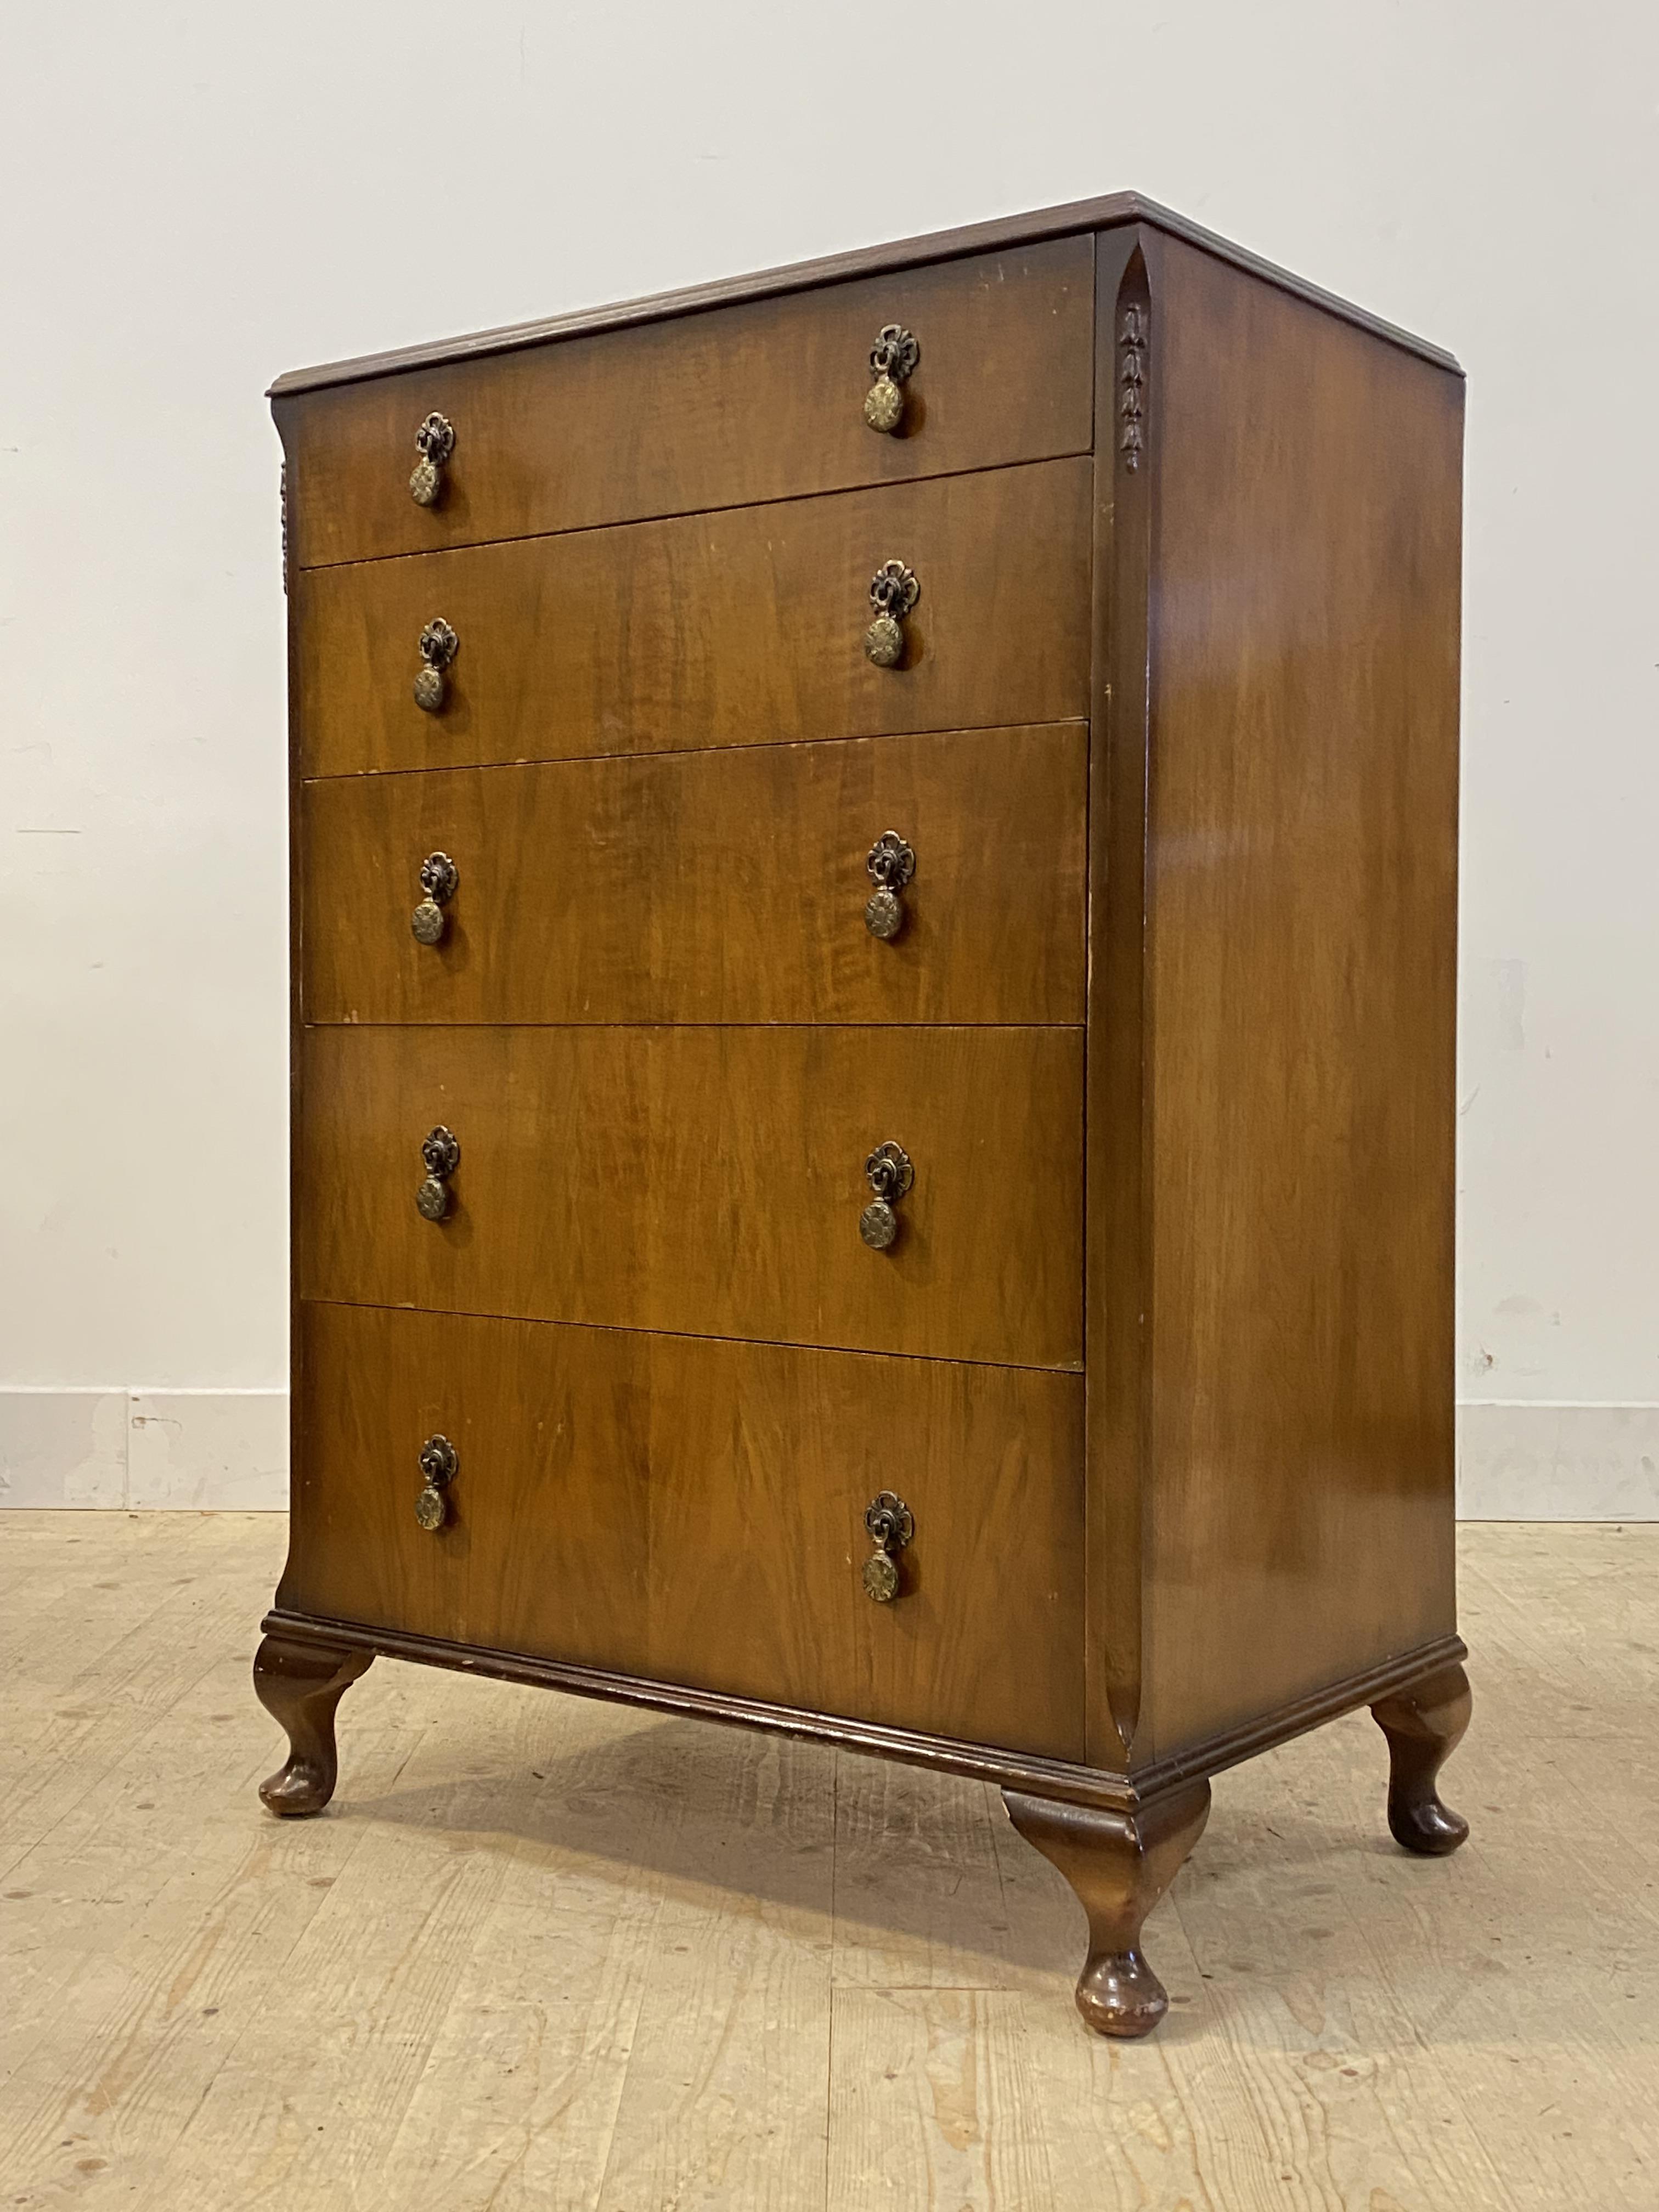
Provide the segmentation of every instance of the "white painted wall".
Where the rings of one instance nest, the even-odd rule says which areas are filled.
[[[1465,794],[1463,1353],[1472,1510],[1632,1513],[1659,1507],[1659,1214],[1655,827],[1659,812],[1659,13],[1648,0],[1174,0],[1167,6],[899,0],[890,9],[689,0],[542,7],[422,0],[30,7],[9,0],[0,192],[0,880],[7,1130],[0,1197],[0,1478],[120,1425],[63,1392],[143,1407],[150,1393],[200,1393],[184,1488],[219,1463],[240,1413],[208,1398],[280,1389],[285,1359],[283,677],[274,441],[261,390],[278,369],[1132,185],[1456,350],[1470,373]]]

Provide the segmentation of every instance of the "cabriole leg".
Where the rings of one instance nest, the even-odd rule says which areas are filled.
[[[1443,1856],[1454,1850],[1468,1837],[1468,1822],[1442,1802],[1435,1788],[1438,1771],[1465,1732],[1471,1715],[1471,1693],[1463,1667],[1453,1663],[1374,1705],[1370,1710],[1388,1740],[1391,1759],[1387,1818],[1393,1836],[1401,1846],[1419,1855]]]
[[[270,1811],[283,1818],[319,1813],[331,1798],[338,1771],[333,1719],[341,1695],[372,1664],[373,1652],[266,1635],[252,1663],[254,1687],[261,1703],[287,1733],[291,1751],[286,1765],[259,1785],[259,1796]]]
[[[1002,1793],[1009,1817],[1020,1834],[1054,1863],[1078,1895],[1089,1920],[1089,1951],[1075,1991],[1079,2009],[1088,2026],[1104,2035],[1130,2039],[1148,2034],[1167,2012],[1167,1993],[1139,1949],[1142,1924],[1198,1840],[1208,1817],[1212,1793],[1206,1780],[1170,1793],[1132,1814],[1086,1808],[1007,1790]]]

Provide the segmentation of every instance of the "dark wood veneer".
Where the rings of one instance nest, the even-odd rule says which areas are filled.
[[[1461,386],[1455,362],[1130,197],[284,381],[277,399],[297,525],[290,647],[295,911],[295,1543],[258,1674],[292,1750],[266,1801],[284,1814],[326,1802],[338,1694],[374,1651],[790,1732],[988,1780],[1079,1894],[1091,1927],[1079,2005],[1102,2033],[1145,2033],[1163,2008],[1139,1924],[1200,1831],[1212,1775],[1340,1711],[1370,1704],[1390,1749],[1389,1826],[1408,1850],[1443,1854],[1468,1833],[1437,1786],[1470,1711],[1454,1615],[1451,1317]],[[901,440],[863,428],[853,335],[922,301],[933,337]],[[884,947],[862,928],[860,841],[919,827],[915,933]],[[410,410],[459,390],[475,411],[446,507],[408,501]],[[898,671],[863,658],[865,568],[908,558],[924,584]],[[891,1252],[860,1244],[865,1153],[891,1136],[916,1162]],[[891,1606],[864,1594],[862,1500],[894,1489],[915,1516]],[[448,950],[402,937],[423,844],[465,858]],[[463,1139],[449,1221],[417,1219],[418,1139],[441,1120]],[[441,612],[464,635],[443,712],[413,706],[414,637]],[[414,1520],[420,1442],[455,1428],[463,1462],[438,1534]],[[581,453],[550,429],[575,393],[617,430]],[[754,441],[723,374],[771,398]],[[1014,377],[1051,319],[1051,383]]]
[[[644,1027],[391,1028],[343,1024],[307,1032],[303,1156],[307,1204],[295,1226],[295,1269],[306,1297],[1036,1366],[1075,1367],[1081,1360],[1082,1031],[1066,1029]],[[885,1252],[866,1249],[858,1231],[872,1148],[890,1139],[904,1146],[915,1169],[896,1241]],[[416,1212],[422,1140],[434,1126],[448,1127],[462,1146],[449,1218],[434,1224]]]
[[[253,1662],[255,1693],[289,1737],[289,1756],[284,1765],[259,1785],[260,1800],[278,1817],[305,1816],[321,1811],[331,1799],[338,1771],[333,1721],[341,1696],[372,1664],[373,1650],[351,1644],[334,1647],[317,1639],[289,1638],[268,1628]]]
[[[1133,1811],[1274,1747],[1348,1712],[1382,1700],[1468,1656],[1458,1638],[1445,1638],[1327,1687],[1246,1728],[1231,1730],[1132,1774],[863,1720],[629,1674],[313,1614],[282,1601],[282,1592],[261,1626],[266,1635],[357,1650],[732,1724],[771,1730],[1085,1807]]]
[[[1143,1647],[1138,1737],[1153,1756],[1455,1626],[1453,1527],[1458,659],[1462,386],[1452,376],[1170,239],[1146,240],[1155,362],[1148,426],[1158,579],[1147,626],[1146,917],[1138,1048],[1142,1063],[1140,1290],[1147,1343],[1142,1439]]]
[[[995,257],[765,301],[731,303],[683,319],[588,333],[489,359],[416,368],[275,402],[289,452],[289,546],[299,568],[729,507],[1085,453],[1091,441],[1092,237],[1085,233]],[[874,435],[863,417],[872,348],[882,327],[895,321],[915,328],[922,348],[898,435]],[[451,421],[456,440],[439,501],[419,507],[407,490],[416,427],[434,410]],[[763,575],[750,572],[757,610],[767,605]]]
[[[325,569],[295,580],[301,757],[306,775],[658,752],[1078,719],[1088,714],[1089,638],[1081,579],[1089,561],[1090,463],[1073,459],[701,516]],[[903,557],[922,584],[901,667],[878,669],[863,651],[872,577],[887,557]],[[423,713],[412,696],[421,629],[436,614],[451,622],[461,641],[441,712]]]
[[[1391,1832],[1401,1846],[1421,1856],[1445,1856],[1468,1838],[1468,1822],[1441,1802],[1436,1786],[1438,1771],[1465,1732],[1471,1715],[1471,1692],[1462,1665],[1451,1664],[1372,1704],[1372,1712],[1389,1744],[1391,1767],[1387,1812]]]
[[[1016,1829],[1060,1869],[1085,1908],[1090,1942],[1075,1993],[1079,2009],[1088,2026],[1109,2037],[1133,2039],[1149,2033],[1167,2011],[1167,1994],[1139,1948],[1142,1925],[1203,1832],[1211,1808],[1210,1784],[1200,1779],[1132,1812],[1103,1812],[1012,1790],[1005,1791],[1005,1807]]]
[[[894,242],[883,243],[757,273],[748,273],[623,302],[572,311],[559,316],[285,373],[269,389],[273,398],[452,362],[491,356],[589,332],[665,321],[723,304],[769,298],[799,289],[847,282],[967,255],[995,252],[1083,231],[1109,232],[1131,224],[1186,240],[1230,265],[1456,374],[1462,373],[1453,355],[1235,244],[1143,195],[1125,191]]]
[[[1042,726],[404,775],[325,778],[305,787],[305,1012],[311,1023],[802,1023],[1080,1024],[1084,1017],[1087,725]],[[896,827],[917,856],[899,935],[883,942],[863,926],[872,844]],[[441,943],[417,943],[410,927],[420,861],[436,848],[460,871]]]
[[[307,1458],[295,1481],[291,1555],[278,1600],[284,1607],[467,1645],[671,1680],[741,1700],[762,1698],[950,1737],[981,1734],[1014,1751],[1081,1757],[1080,1382],[1076,1376],[611,1330],[308,1303],[300,1309]],[[897,1603],[874,1605],[862,1589],[866,1506],[887,1486],[901,1491],[915,1518]],[[459,1454],[444,1528],[429,1534],[415,1519],[419,1447],[439,1431]],[[1021,1561],[1019,1607],[1005,1604],[1008,1562]]]

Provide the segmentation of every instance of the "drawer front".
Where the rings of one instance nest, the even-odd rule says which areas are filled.
[[[1081,1360],[1082,1032],[1070,1029],[340,1027],[305,1032],[296,1265],[304,1297],[1049,1366]],[[914,1187],[896,1203],[899,1234],[886,1250],[869,1249],[860,1237],[868,1157],[884,1141],[896,1142],[914,1163]],[[442,1125],[461,1147],[442,1219],[416,1212],[423,1138]]]
[[[290,1562],[278,1601],[302,1611],[623,1671],[635,1675],[1063,1759],[1082,1757],[1082,1384],[1079,1377],[509,1322],[316,1306],[301,1310],[300,1419]],[[866,1509],[883,1490],[896,1492],[913,1516],[896,1600],[876,1604],[865,1593]],[[428,1534],[415,1518],[419,1444],[437,1431],[458,1447],[443,1528]]]
[[[538,1327],[301,1304],[296,1314],[294,1379],[295,1409],[289,1556],[277,1603],[324,1616],[622,1670],[640,1672],[647,1632],[647,1460],[610,1447],[629,1418],[624,1382],[570,1357],[568,1332]],[[453,1444],[459,1465],[444,1491],[444,1525],[429,1531],[417,1517],[422,1445],[436,1436]]]
[[[288,459],[289,546],[297,565],[310,567],[761,501],[1088,451],[1092,439],[1093,240],[1088,235],[379,378],[276,402]],[[913,333],[920,349],[897,434],[874,432],[864,418],[872,349],[883,327],[897,322]],[[417,505],[410,489],[416,429],[434,411],[452,425],[455,440],[434,504]]]
[[[312,1023],[1081,1023],[1084,1013],[1087,725],[1036,728],[399,775],[324,779],[304,787],[303,1005]],[[899,895],[899,933],[884,939],[866,926],[876,841],[896,828],[915,867]],[[411,927],[423,860],[447,856],[458,873],[436,942],[418,941]]]
[[[1091,465],[1086,459],[324,572],[295,584],[295,670],[301,773],[313,776],[1030,723],[1082,717],[1089,712]],[[878,667],[865,651],[872,578],[888,560],[902,561],[920,584],[900,665]],[[459,641],[435,712],[416,703],[422,631],[441,618]]]

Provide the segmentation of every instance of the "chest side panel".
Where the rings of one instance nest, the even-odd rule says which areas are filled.
[[[1149,1726],[1136,1752],[1169,1751],[1453,1629],[1453,1265],[1462,380],[1188,247],[1161,240],[1152,263],[1148,404],[1154,468],[1146,1002],[1151,1510],[1146,1567]]]

